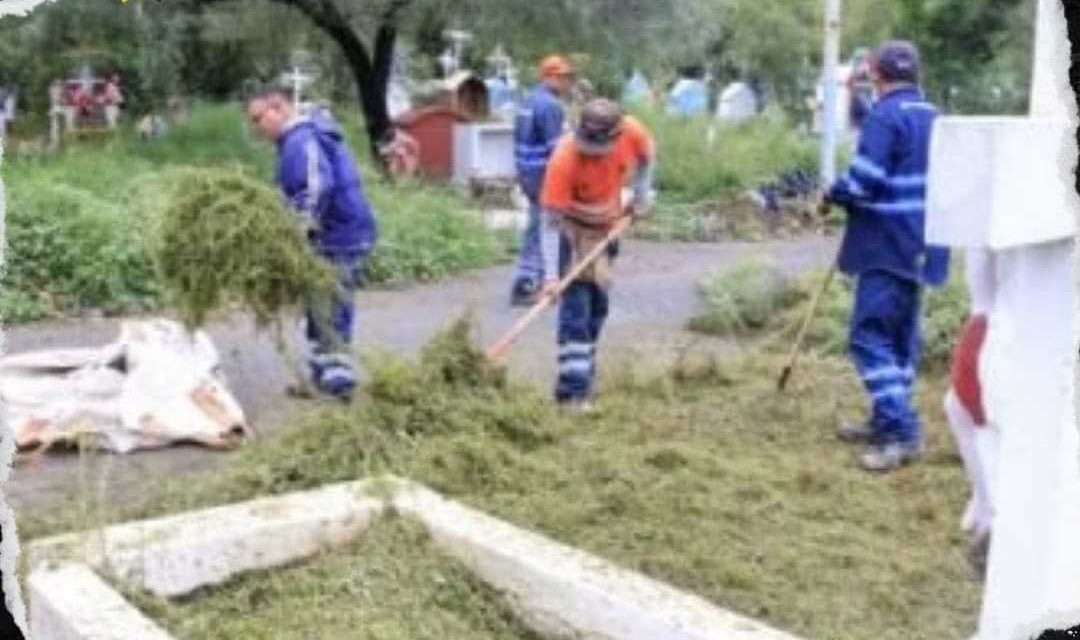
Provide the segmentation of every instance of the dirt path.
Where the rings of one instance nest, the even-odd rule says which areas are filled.
[[[601,348],[601,367],[616,367],[625,362],[665,362],[691,342],[720,350],[730,345],[692,335],[682,327],[697,308],[696,283],[711,272],[723,270],[751,256],[771,257],[787,271],[797,272],[829,263],[835,248],[835,240],[814,238],[795,242],[747,244],[678,244],[626,243],[618,262],[610,317]],[[480,338],[487,343],[511,325],[518,311],[507,306],[511,267],[498,267],[477,271],[442,283],[399,291],[361,292],[358,333],[360,350],[376,347],[412,355],[437,331],[468,308],[473,308]],[[36,466],[15,469],[3,492],[18,515],[65,507],[75,488],[86,479],[97,481],[106,473],[112,502],[134,500],[142,487],[158,478],[209,469],[228,462],[230,456],[193,447],[179,447],[123,456],[94,456],[90,465],[80,463],[76,455],[52,455]],[[256,336],[250,323],[241,318],[209,328],[222,355],[231,387],[261,435],[267,436],[288,423],[290,417],[308,405],[287,400],[282,391],[289,377],[268,336]],[[92,346],[114,340],[118,323],[113,320],[84,320],[34,325],[11,330],[5,335],[8,353],[64,346]],[[554,373],[554,316],[550,311],[515,346],[508,360],[515,375],[547,389]]]

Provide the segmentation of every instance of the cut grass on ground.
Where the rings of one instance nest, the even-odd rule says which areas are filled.
[[[539,390],[519,387],[497,375],[482,375],[466,329],[459,326],[428,349],[419,365],[389,358],[372,363],[372,382],[352,408],[322,410],[276,439],[256,443],[236,456],[228,469],[209,477],[177,480],[143,506],[111,514],[125,520],[297,490],[389,472],[418,480],[451,497],[705,597],[715,603],[814,640],[897,640],[966,637],[976,621],[979,589],[965,561],[959,518],[966,496],[966,483],[940,410],[944,383],[939,377],[919,386],[918,402],[925,417],[929,456],[923,463],[882,478],[856,470],[853,451],[833,437],[838,417],[861,417],[864,397],[847,362],[808,354],[784,395],[774,389],[782,358],[764,353],[722,363],[691,353],[670,372],[639,371],[602,359],[606,376],[597,416],[575,418],[557,413]],[[79,524],[20,520],[24,537]]]
[[[499,595],[461,565],[435,548],[426,530],[418,523],[389,516],[379,519],[349,547],[327,551],[309,561],[287,569],[249,573],[221,587],[207,589],[177,604],[144,594],[129,592],[136,605],[181,640],[516,640],[540,640],[519,621]]]

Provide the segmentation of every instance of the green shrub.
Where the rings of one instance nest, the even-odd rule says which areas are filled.
[[[784,347],[789,346],[813,296],[821,284],[824,272],[814,272],[792,281],[756,263],[747,263],[706,281],[700,285],[704,311],[691,321],[690,329],[704,333],[725,336],[734,334],[762,336]],[[969,299],[963,279],[963,268],[959,260],[954,260],[949,281],[941,288],[925,288],[923,295],[923,333],[922,366],[928,369],[940,370],[949,364],[957,333],[968,313]],[[854,283],[851,279],[836,277],[822,299],[806,334],[804,348],[826,355],[845,356],[847,352],[850,319],[854,296]]]
[[[669,199],[692,202],[728,197],[774,179],[781,173],[796,168],[814,171],[817,161],[816,146],[813,140],[800,134],[786,122],[760,118],[733,125],[716,124],[714,141],[709,141],[709,121],[705,119],[688,119],[668,116],[656,111],[638,110],[634,113],[649,129],[656,140],[659,163],[658,187]]]
[[[153,259],[157,225],[178,196],[183,198],[183,166],[193,166],[231,176],[240,172],[264,182],[272,178],[273,146],[254,140],[245,128],[242,112],[236,105],[197,105],[188,124],[175,127],[162,139],[144,142],[127,133],[95,145],[75,144],[47,158],[10,158],[3,166],[8,195],[7,220],[8,268],[0,284],[0,313],[7,322],[16,323],[94,308],[113,314],[158,309],[162,303],[161,283]],[[366,191],[378,215],[381,232],[380,242],[366,266],[366,281],[373,285],[394,285],[438,279],[464,270],[492,264],[508,258],[505,242],[487,228],[465,200],[448,188],[408,183],[390,186],[371,169],[359,120],[346,111],[344,128],[358,159]]]
[[[14,314],[24,320],[40,314],[29,311],[34,305],[41,314],[95,308],[110,312],[126,312],[143,310],[155,306],[159,292],[146,240],[147,223],[124,208],[80,188],[42,178],[12,185],[7,211],[8,249],[3,287],[7,300],[37,300],[36,305],[16,304],[23,312]]]
[[[381,239],[365,265],[365,277],[370,282],[393,286],[411,282],[436,280],[461,271],[493,264],[505,260],[508,254],[494,233],[486,228],[478,212],[470,211],[466,202],[450,190],[411,183],[396,185],[372,183],[366,191],[378,217]]]
[[[780,313],[798,299],[797,285],[772,264],[757,261],[743,263],[724,273],[700,284],[699,289],[705,311],[690,320],[689,328],[696,331],[717,335],[742,335],[767,328]]]

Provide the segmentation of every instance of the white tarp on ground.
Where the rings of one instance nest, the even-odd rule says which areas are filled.
[[[118,340],[100,348],[76,348],[23,353],[0,358],[0,393],[19,448],[44,450],[56,443],[73,443],[87,436],[92,446],[120,453],[190,442],[223,449],[239,443],[250,431],[241,408],[227,388],[220,370],[218,353],[204,332],[188,333],[180,324],[167,320],[123,321]]]

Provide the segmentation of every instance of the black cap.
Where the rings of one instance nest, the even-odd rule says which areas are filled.
[[[876,52],[874,58],[874,65],[881,78],[888,82],[903,82],[918,83],[920,72],[920,55],[916,46],[910,42],[897,40],[883,43]]]

